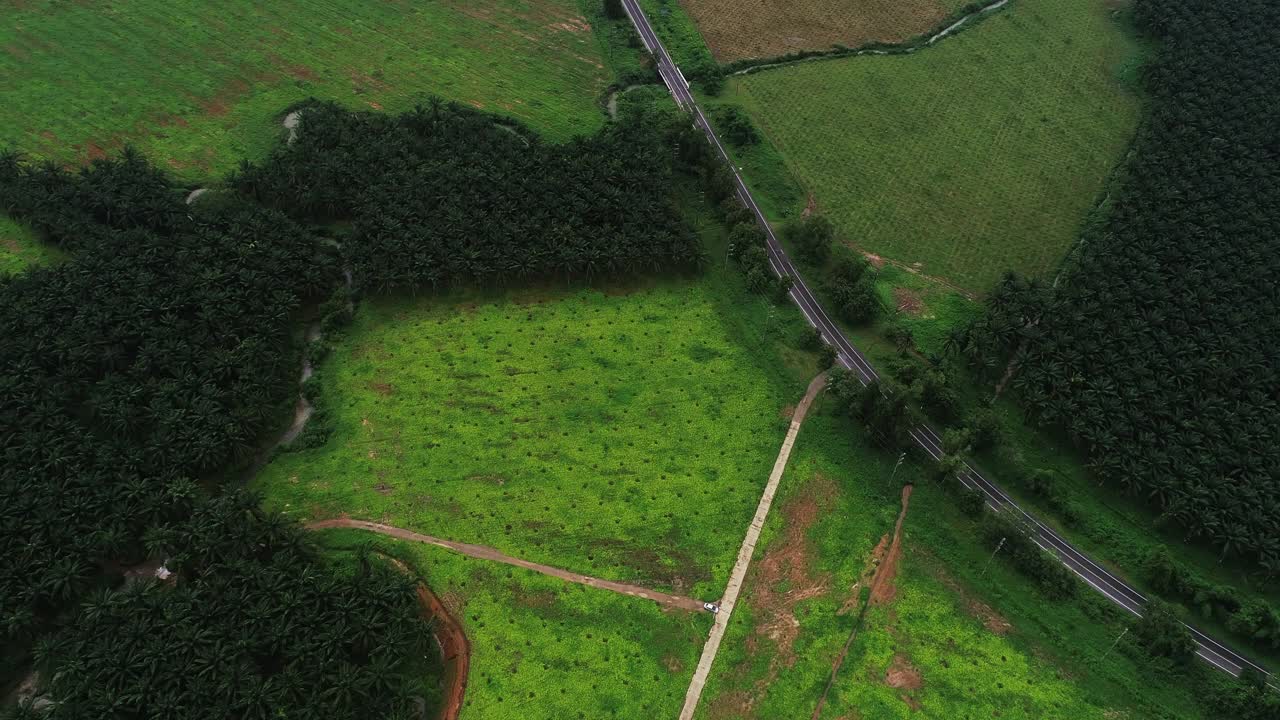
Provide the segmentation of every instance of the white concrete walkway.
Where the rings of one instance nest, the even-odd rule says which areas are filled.
[[[784,472],[795,440],[809,408],[819,392],[825,387],[826,377],[825,373],[812,380],[804,397],[793,414],[789,429],[751,523],[744,538],[711,631],[688,689],[683,707],[679,716],[679,720],[692,720],[740,591],[756,547],[757,541],[766,519],[781,478]]]

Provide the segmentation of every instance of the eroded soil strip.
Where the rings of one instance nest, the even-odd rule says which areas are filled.
[[[853,630],[833,664],[831,674],[825,689],[812,715],[811,720],[819,720],[823,707],[845,658],[861,627],[867,610],[872,605],[888,604],[896,595],[895,581],[901,553],[901,532],[908,508],[913,485],[905,485],[902,490],[900,514],[897,519],[891,544],[882,562],[878,566],[870,588],[869,600],[863,607]]]
[[[813,401],[826,384],[826,374],[821,374],[811,382],[804,397],[793,413],[789,429],[757,508],[756,514],[748,528],[734,566],[711,631],[686,694],[684,705],[679,716],[680,720],[692,720],[748,569],[758,540],[799,430]]]
[[[436,594],[422,582],[416,584],[416,593],[423,618],[432,624],[432,635],[439,646],[445,670],[443,681],[448,690],[438,716],[439,720],[457,720],[461,711],[469,674],[470,646],[461,625]],[[403,561],[387,555],[380,555],[403,573],[411,577],[418,577]]]
[[[311,530],[334,528],[352,528],[370,531],[396,538],[438,546],[468,556],[520,567],[571,582],[653,601],[664,606],[693,611],[703,611],[703,602],[694,599],[667,594],[633,585],[600,579],[545,565],[530,562],[506,555],[493,548],[446,540],[378,523],[346,518],[335,518],[309,523],[306,527]]]

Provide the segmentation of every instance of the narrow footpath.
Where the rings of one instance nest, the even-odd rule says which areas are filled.
[[[531,562],[509,556],[493,548],[446,540],[387,525],[344,517],[313,522],[305,527],[310,530],[334,528],[348,528],[365,530],[401,539],[428,544],[448,549],[470,557],[488,560],[527,569],[546,575],[582,585],[649,600],[668,607],[692,611],[703,611],[703,601],[668,594],[633,585],[600,579],[549,566]]]
[[[789,429],[757,508],[755,515],[748,528],[739,552],[712,628],[686,694],[685,701],[679,716],[680,720],[692,720],[722,640],[751,561],[758,539],[768,515],[781,478],[786,468],[792,448],[809,408],[821,390],[825,388],[827,378],[825,373],[815,378],[810,384],[804,397],[793,413]]]

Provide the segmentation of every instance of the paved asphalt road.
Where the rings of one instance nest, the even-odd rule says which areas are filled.
[[[848,341],[811,292],[783,249],[770,225],[754,200],[725,149],[693,96],[685,79],[650,25],[637,0],[623,0],[623,5],[647,49],[655,59],[660,75],[680,107],[692,115],[695,125],[703,131],[733,172],[738,197],[755,215],[766,235],[769,259],[775,273],[791,277],[794,283],[789,294],[808,322],[821,332],[824,340],[838,350],[838,365],[854,372],[864,385],[878,379],[878,375],[865,356]],[[959,478],[968,487],[981,490],[993,511],[1009,513],[1029,528],[1033,540],[1056,557],[1087,584],[1124,609],[1140,617],[1148,599],[1121,579],[1079,551],[1052,529],[1023,510],[1000,488],[967,463]],[[1196,643],[1198,656],[1220,670],[1237,676],[1247,666],[1266,673],[1264,668],[1194,627],[1187,625]],[[911,437],[934,460],[942,456],[942,439],[935,429],[925,425],[912,431]]]

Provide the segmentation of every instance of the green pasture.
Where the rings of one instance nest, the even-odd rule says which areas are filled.
[[[989,551],[980,542],[975,522],[957,510],[954,496],[927,477],[926,468],[910,456],[894,475],[894,455],[862,443],[858,429],[822,404],[806,421],[729,629],[697,717],[721,720],[810,716],[830,677],[832,664],[853,629],[874,546],[893,531],[904,480],[916,484],[903,530],[903,550],[891,603],[872,607],[842,666],[822,714],[821,719],[949,718],[1201,718],[1194,691],[1208,670],[1197,665],[1184,672],[1167,672],[1135,657],[1132,647],[1110,648],[1124,628],[1124,619],[1084,589],[1076,600],[1050,601],[998,558],[988,565]],[[773,554],[807,569],[800,578],[770,576],[772,587],[764,585],[768,560]],[[919,687],[892,687],[887,673],[906,667],[918,675]],[[796,624],[790,652],[784,652],[777,641],[792,618]],[[817,512],[797,513],[807,499]]]
[[[705,238],[712,266],[701,278],[644,283],[604,291],[542,289],[503,293],[370,300],[360,306],[355,322],[317,371],[320,396],[332,419],[333,434],[322,447],[280,454],[253,482],[271,506],[302,519],[352,515],[455,540],[493,546],[522,558],[701,597],[718,597],[785,433],[787,407],[798,400],[816,369],[812,354],[794,349],[801,325],[795,311],[746,292],[736,271],[725,263],[721,227],[690,210]]]
[[[853,57],[798,64],[731,79],[723,98],[747,109],[819,210],[829,216],[851,244],[975,292],[984,292],[1008,268],[1035,275],[1051,273],[1074,241],[1078,229],[1127,146],[1141,110],[1131,73],[1141,51],[1107,3],[1097,0],[1039,3],[1018,0],[975,26],[911,55]],[[780,207],[795,207],[790,198],[773,203]]]
[[[677,716],[712,619],[708,613],[665,612],[652,602],[573,584],[526,570],[470,558],[431,546],[395,540],[353,529],[320,533],[321,544],[336,549],[369,546],[404,562],[438,595],[463,626],[472,649],[470,671],[462,716],[491,720],[522,720],[534,718],[632,718]]]
[[[357,108],[402,111],[432,94],[516,117],[555,141],[593,132],[605,121],[597,100],[612,78],[603,58],[603,45],[582,13],[596,4],[575,0],[448,0],[426,3],[346,3],[335,0],[280,0],[268,3],[210,3],[191,0],[139,0],[127,3],[76,3],[36,0],[6,6],[0,28],[0,75],[6,101],[0,107],[0,146],[11,145],[33,156],[78,164],[131,143],[182,178],[203,178],[232,169],[241,158],[258,159],[280,139],[283,110],[308,97],[336,100]]]
[[[0,278],[19,273],[31,266],[50,264],[61,259],[62,253],[55,248],[40,242],[29,229],[17,222],[0,215]]]

